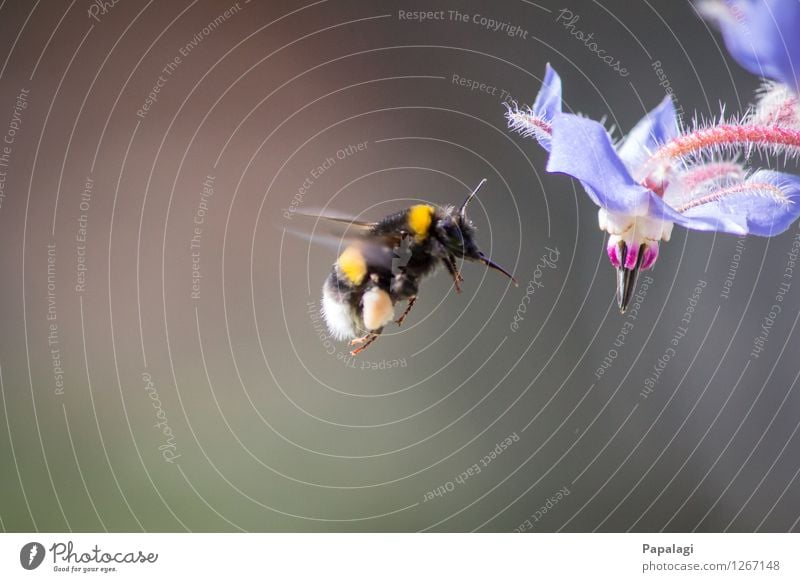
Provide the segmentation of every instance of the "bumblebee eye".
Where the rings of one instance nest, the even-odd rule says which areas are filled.
[[[449,247],[455,252],[461,253],[464,243],[464,237],[459,218],[454,216],[446,216],[438,223],[438,231],[444,242]]]
[[[464,246],[464,234],[458,223],[454,223],[448,231],[448,235],[453,244],[460,249]]]
[[[446,218],[441,219],[437,226],[440,233],[446,237],[451,237],[455,224],[454,220],[449,216],[444,217]]]

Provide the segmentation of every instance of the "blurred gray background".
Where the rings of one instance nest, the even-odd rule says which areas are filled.
[[[800,469],[797,310],[799,288],[790,254],[799,227],[771,240],[675,231],[624,317],[614,307],[614,276],[592,202],[570,178],[544,173],[545,155],[534,142],[506,132],[503,101],[533,102],[547,61],[563,76],[565,107],[627,130],[670,90],[686,121],[745,110],[760,82],[737,67],[689,2],[525,2],[208,1],[154,2],[127,0],[105,8],[85,0],[37,4],[12,0],[0,4],[0,133],[7,134],[22,90],[0,212],[1,525],[8,531],[473,531],[797,531]],[[422,199],[440,205],[459,202],[483,176],[489,180],[471,211],[483,250],[516,274],[520,287],[477,265],[465,264],[463,293],[456,295],[445,272],[429,279],[404,328],[393,327],[357,359],[328,337],[319,319],[318,296],[337,249],[288,234],[304,225],[290,210],[330,209],[374,220]],[[628,75],[602,61],[574,32],[591,37]],[[441,19],[418,22],[406,14],[440,10]]]

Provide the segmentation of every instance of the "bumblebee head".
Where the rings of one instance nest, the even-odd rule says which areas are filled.
[[[434,228],[436,237],[449,253],[458,258],[482,263],[489,267],[502,273],[511,279],[517,285],[516,281],[510,273],[492,261],[479,249],[475,240],[475,229],[467,214],[467,206],[486,181],[485,177],[467,198],[460,207],[450,207],[446,208],[441,218],[435,223]]]

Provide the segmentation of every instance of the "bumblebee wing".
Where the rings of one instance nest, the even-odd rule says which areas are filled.
[[[302,211],[294,211],[293,214],[311,222],[313,221],[314,228],[321,224],[339,229],[343,232],[353,232],[360,235],[368,235],[379,223],[360,220],[347,214],[315,209],[309,209]]]
[[[294,211],[293,214],[303,219],[298,222],[299,230],[308,230],[312,232],[314,239],[320,232],[324,235],[352,241],[358,238],[367,239],[376,239],[375,244],[387,245],[393,247],[399,246],[402,242],[403,232],[392,232],[382,228],[377,228],[384,222],[372,222],[359,220],[349,215],[332,212],[315,212],[314,209],[299,211]]]
[[[409,222],[409,210],[404,210],[385,217],[379,221],[363,221],[346,214],[312,209],[305,209],[301,211],[293,211],[293,215],[300,216],[310,229],[315,231],[321,227],[329,233],[343,237],[359,237],[380,239],[378,243],[396,249],[401,246],[408,237],[418,234]],[[432,208],[429,204],[417,205],[421,209]],[[429,224],[424,227],[425,231],[429,228]]]
[[[393,259],[398,258],[395,253],[396,247],[391,236],[373,235],[353,235],[339,236],[323,233],[310,233],[294,229],[285,228],[285,232],[292,235],[309,241],[317,245],[322,245],[335,250],[338,255],[344,252],[348,247],[355,246],[364,257],[370,267],[391,270]]]
[[[360,220],[348,215],[331,212],[321,212],[317,213],[311,210],[296,211],[292,213],[301,218],[297,229],[286,227],[286,230],[313,240],[320,236],[324,239],[331,237],[339,240],[350,241],[371,239],[371,244],[383,245],[395,248],[401,245],[405,233],[398,230],[394,231],[382,228],[384,221],[378,222],[372,222]],[[302,231],[311,231],[311,235],[303,235]]]
[[[395,247],[387,243],[386,237],[366,237],[353,242],[364,256],[368,264],[374,270],[379,269],[388,272],[392,270],[393,260],[397,258],[395,252]]]

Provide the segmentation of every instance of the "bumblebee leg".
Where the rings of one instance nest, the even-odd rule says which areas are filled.
[[[443,260],[448,271],[453,278],[455,288],[457,293],[461,293],[461,288],[460,283],[463,282],[463,278],[457,268],[455,257],[453,255],[449,255]]]
[[[397,325],[401,325],[411,310],[417,299],[417,295],[412,295],[414,296],[409,297],[407,307],[401,315],[395,322]]]
[[[349,353],[353,356],[357,355],[364,350],[370,345],[379,337],[380,333],[372,332],[365,336],[351,340],[350,345],[356,345],[360,343],[363,344],[355,349]]]

